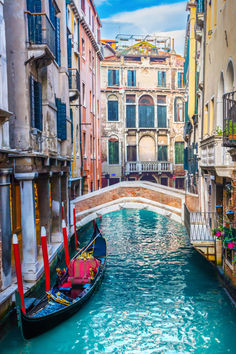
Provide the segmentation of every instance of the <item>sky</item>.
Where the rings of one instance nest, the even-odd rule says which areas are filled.
[[[163,36],[170,36],[175,39],[175,49],[177,53],[183,55],[184,47],[184,40],[187,16],[186,7],[187,1],[179,0],[94,0],[98,13],[102,23],[102,39],[115,39],[115,37],[118,33],[125,34],[159,34]]]

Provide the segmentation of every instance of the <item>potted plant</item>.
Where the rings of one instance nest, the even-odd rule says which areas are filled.
[[[234,122],[231,120],[230,119],[227,123],[226,131],[226,135],[229,139],[231,141],[236,141],[236,122]]]

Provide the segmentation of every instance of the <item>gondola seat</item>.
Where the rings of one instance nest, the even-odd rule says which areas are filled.
[[[100,262],[99,260],[90,256],[90,257],[86,259],[77,258],[72,261],[69,266],[68,273],[68,281],[72,284],[72,288],[75,284],[76,286],[80,285],[83,285],[91,282],[97,273]]]

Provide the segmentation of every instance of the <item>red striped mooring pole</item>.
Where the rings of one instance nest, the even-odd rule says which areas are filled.
[[[23,285],[21,267],[20,254],[19,249],[18,238],[16,234],[14,234],[13,237],[13,244],[14,252],[15,264],[17,279],[18,286],[18,290],[20,295],[21,301],[21,309],[24,314],[25,312],[24,296]]]
[[[75,245],[75,249],[79,248],[78,247],[77,233],[76,226],[76,216],[75,205],[73,205],[73,215],[74,225],[74,229]]]
[[[63,236],[64,243],[65,257],[67,269],[69,266],[69,249],[68,245],[67,230],[65,221],[63,218],[62,222],[62,226]]]
[[[65,215],[64,202],[62,202],[62,219],[65,220]]]
[[[46,291],[49,291],[51,287],[50,286],[50,271],[48,255],[47,245],[46,230],[44,226],[42,227],[41,228],[41,240],[43,257],[45,274],[45,287]]]

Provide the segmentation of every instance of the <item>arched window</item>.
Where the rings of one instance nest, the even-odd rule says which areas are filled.
[[[234,68],[232,60],[230,60],[227,67],[225,78],[225,85],[226,93],[232,92],[234,89]]]
[[[119,120],[118,111],[118,100],[116,96],[114,95],[110,96],[109,95],[108,101],[108,105],[107,109],[108,115],[108,121],[117,121]]]
[[[152,97],[148,96],[149,95],[145,95],[141,97],[139,101],[139,127],[142,128],[154,128],[154,103]]]
[[[119,141],[117,137],[110,137],[108,141],[108,161],[110,165],[119,164]]]
[[[175,97],[174,110],[174,121],[177,122],[184,122],[184,100],[181,98],[177,97],[176,99]]]

